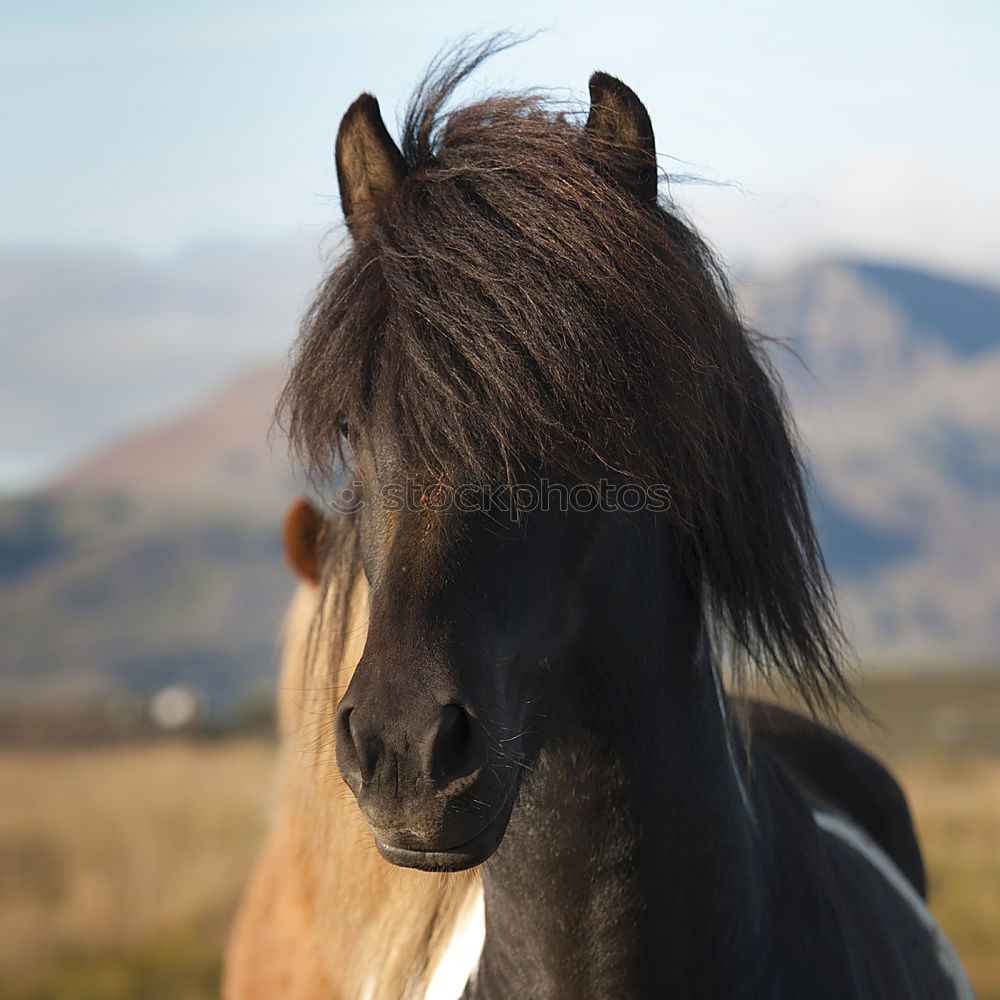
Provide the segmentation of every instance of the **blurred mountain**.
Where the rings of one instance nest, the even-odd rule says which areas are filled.
[[[814,498],[822,539],[861,653],[869,661],[941,666],[998,661],[1000,649],[1000,292],[933,274],[862,262],[820,261],[773,278],[744,282],[740,304],[755,326],[775,338],[773,356],[784,378],[815,478]],[[90,696],[122,688],[147,693],[174,682],[198,683],[216,707],[231,706],[249,690],[273,684],[276,636],[293,583],[281,560],[278,529],[285,504],[298,492],[279,432],[267,438],[283,369],[278,364],[248,370],[180,417],[122,439],[67,470],[47,490],[0,504],[0,634],[4,636],[0,697]]]
[[[209,507],[240,514],[272,517],[295,489],[285,440],[273,421],[274,407],[284,381],[285,369],[282,365],[263,365],[225,385],[188,414],[157,427],[128,436],[71,468],[44,492],[48,495],[119,495],[203,509]]]
[[[270,428],[284,367],[274,364],[251,371],[227,385],[186,416],[120,441],[69,471],[46,491],[0,504],[0,632],[4,637],[0,692],[13,699],[88,698],[118,689],[148,694],[169,683],[187,682],[202,688],[215,708],[230,706],[250,689],[271,686],[279,624],[293,585],[280,554],[279,525],[285,507],[298,490],[280,433]]]
[[[302,235],[285,238],[202,243],[161,258],[86,247],[0,246],[0,447],[0,492],[29,489],[118,436],[181,414],[244,367],[283,356],[322,266],[313,238]]]
[[[823,543],[842,595],[842,605],[865,657],[911,663],[950,660],[994,660],[1000,655],[1000,291],[916,270],[865,262],[825,261],[802,267],[771,281],[746,282],[740,293],[744,311],[757,328],[778,339],[774,352],[814,471],[816,511]]]

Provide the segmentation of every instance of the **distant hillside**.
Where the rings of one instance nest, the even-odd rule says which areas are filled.
[[[201,687],[216,707],[228,706],[250,689],[268,688],[273,682],[276,636],[293,583],[282,562],[276,520],[269,524],[228,517],[211,510],[189,520],[152,519],[140,507],[125,511],[53,502],[44,510],[56,543],[44,556],[16,573],[5,573],[0,588],[0,630],[4,637],[0,699],[34,700],[56,697],[88,698],[119,689],[148,693],[181,680]],[[35,513],[44,501],[35,500],[22,505]]]
[[[777,279],[747,283],[742,290],[742,306],[757,327],[785,343],[775,350],[815,475],[817,516],[828,556],[842,590],[844,607],[864,654],[881,659],[933,662],[942,659],[1000,660],[1000,372],[1000,291],[919,271],[864,262],[828,261],[802,267]]]
[[[49,481],[54,473],[123,435],[179,415],[247,366],[283,357],[322,267],[314,234],[289,238],[202,243],[161,258],[90,247],[2,246],[0,254],[0,493]]]
[[[234,380],[185,417],[123,440],[77,466],[44,492],[0,505],[0,632],[4,637],[0,693],[10,698],[90,697],[119,688],[149,693],[170,682],[197,683],[217,707],[229,706],[248,689],[273,684],[274,651],[280,619],[294,585],[280,553],[279,526],[286,505],[299,492],[280,432],[268,434],[283,368],[275,364]]]
[[[275,404],[286,372],[283,365],[262,366],[230,382],[185,416],[157,427],[131,435],[70,469],[44,492],[50,496],[79,495],[140,497],[202,508],[209,505],[220,509],[271,516],[296,492],[287,452],[287,445],[278,427],[272,425]]]
[[[815,505],[825,548],[862,654],[870,660],[925,664],[1000,662],[1000,296],[996,291],[916,271],[858,262],[826,261],[741,287],[742,306],[757,327],[786,343],[774,348],[816,477]],[[297,490],[279,434],[270,444],[267,435],[282,368],[276,365],[256,369],[223,386],[184,416],[130,436],[71,468],[46,491],[0,505],[0,632],[4,637],[0,697],[84,696],[123,688],[146,692],[178,679],[200,684],[217,706],[233,705],[251,687],[273,684],[275,638],[293,583],[282,563],[278,538],[281,514]]]

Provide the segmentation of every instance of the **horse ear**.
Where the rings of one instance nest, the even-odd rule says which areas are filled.
[[[657,196],[657,173],[654,136],[648,112],[636,94],[620,80],[598,70],[591,77],[589,83],[591,105],[585,129],[602,141],[614,147],[620,158],[614,167],[615,177],[623,188],[642,200],[655,203]]]
[[[294,572],[300,579],[316,584],[319,579],[319,547],[324,521],[323,517],[310,503],[305,497],[300,497],[291,506],[285,516],[283,527],[283,545],[287,561]]]
[[[397,190],[407,173],[405,160],[387,130],[381,116],[377,99],[364,92],[349,108],[341,121],[336,143],[336,165],[341,199],[347,224],[356,239],[363,238],[378,207]]]

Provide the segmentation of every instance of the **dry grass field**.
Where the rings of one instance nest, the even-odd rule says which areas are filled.
[[[0,758],[0,997],[10,1000],[198,1000],[217,996],[220,947],[236,896],[264,829],[273,748],[266,740],[242,738],[225,741],[166,741],[113,747],[1,749]],[[851,728],[895,766],[911,796],[931,875],[933,908],[967,964],[981,1000],[1000,1000],[1000,682],[987,678],[882,682],[861,692],[884,723],[882,731],[858,722]]]
[[[200,1000],[218,995],[219,951],[232,908],[263,832],[273,747],[263,739],[205,743],[173,741],[98,748],[3,749],[0,758],[0,928],[0,997],[22,1000]]]

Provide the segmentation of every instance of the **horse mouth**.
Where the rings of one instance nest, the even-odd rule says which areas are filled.
[[[376,846],[383,858],[394,865],[430,872],[452,873],[469,869],[483,863],[491,857],[503,839],[511,814],[514,796],[510,795],[504,804],[478,833],[457,846],[446,848],[417,849],[394,846],[385,842],[377,833],[373,831]]]

